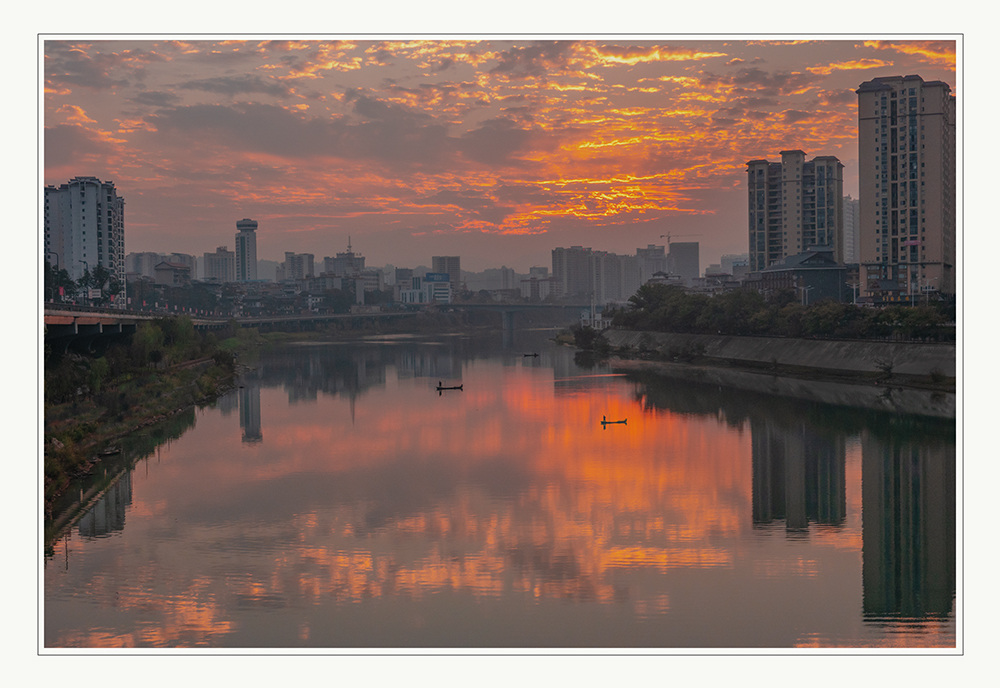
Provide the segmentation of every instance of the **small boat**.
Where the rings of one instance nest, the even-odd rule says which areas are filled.
[[[120,447],[111,446],[106,448],[99,452],[99,455],[104,456],[110,456],[115,455],[121,453]]]
[[[526,353],[522,355],[525,357],[537,357],[540,355],[536,352],[534,353]]]
[[[627,419],[612,421],[607,421],[606,416],[602,416],[602,420],[601,422],[602,426],[606,427],[606,425],[611,424],[622,424],[627,425]]]
[[[464,385],[453,386],[447,387],[441,385],[443,384],[439,381],[437,388],[436,388],[439,392],[447,390],[455,390],[464,391],[463,388]]]

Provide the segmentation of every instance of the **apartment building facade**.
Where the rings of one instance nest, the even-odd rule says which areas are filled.
[[[67,271],[72,279],[79,280],[87,270],[92,271],[99,265],[110,272],[121,286],[121,292],[115,296],[119,304],[124,302],[126,278],[125,249],[124,198],[118,195],[113,181],[102,181],[95,177],[77,177],[57,187],[52,184],[44,188],[44,247],[46,260],[51,264]]]
[[[902,291],[912,297],[928,291],[954,296],[956,284],[956,180],[955,137],[956,101],[949,85],[940,81],[925,81],[918,75],[880,77],[864,83],[857,89],[859,126],[859,194],[860,274],[861,292],[871,298],[886,281],[898,283]]]
[[[844,263],[843,216],[843,166],[835,156],[818,156],[809,162],[802,150],[781,150],[781,162],[760,159],[747,161],[750,271],[757,272],[789,256],[814,247],[830,247],[838,263]]]
[[[211,280],[222,282],[231,282],[235,280],[235,253],[223,246],[217,248],[215,252],[211,253],[207,252],[203,254],[203,261],[204,279]]]

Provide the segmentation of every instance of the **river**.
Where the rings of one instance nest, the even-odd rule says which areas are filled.
[[[146,436],[125,441],[126,463],[89,510],[50,541],[44,556],[44,649],[77,648],[651,648],[667,651],[689,648],[956,648],[956,442],[954,421],[884,414],[635,373],[622,374],[548,341],[552,331],[517,332],[514,349],[503,350],[499,336],[383,337],[354,342],[289,344],[261,354],[234,392],[180,418],[158,446]]]

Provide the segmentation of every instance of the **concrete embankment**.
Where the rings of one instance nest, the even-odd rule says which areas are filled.
[[[750,391],[757,393],[814,402],[900,414],[927,416],[944,419],[954,419],[956,415],[956,397],[954,393],[901,387],[890,385],[855,384],[826,380],[813,380],[731,368],[613,358],[610,362],[611,370],[621,373],[650,374],[672,380]]]
[[[888,366],[894,375],[928,376],[937,375],[953,379],[956,374],[956,348],[954,343],[918,343],[821,340],[645,332],[622,330],[606,330],[603,335],[613,348],[654,349],[666,355],[672,352],[689,352],[696,351],[705,358],[757,366],[783,366],[833,372],[868,373],[886,372]]]

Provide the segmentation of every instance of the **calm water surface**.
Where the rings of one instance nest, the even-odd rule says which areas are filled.
[[[355,647],[626,648],[955,647],[955,423],[887,416],[681,382],[615,374],[606,367],[576,364],[573,351],[546,343],[543,333],[518,333],[517,350],[502,351],[498,342],[452,337],[430,341],[405,338],[291,346],[263,354],[240,388],[211,406],[176,418],[165,445],[135,437],[124,448],[137,458],[90,511],[46,548],[44,575],[44,647]],[[464,391],[434,391],[439,381]],[[602,417],[628,423],[601,426]]]

